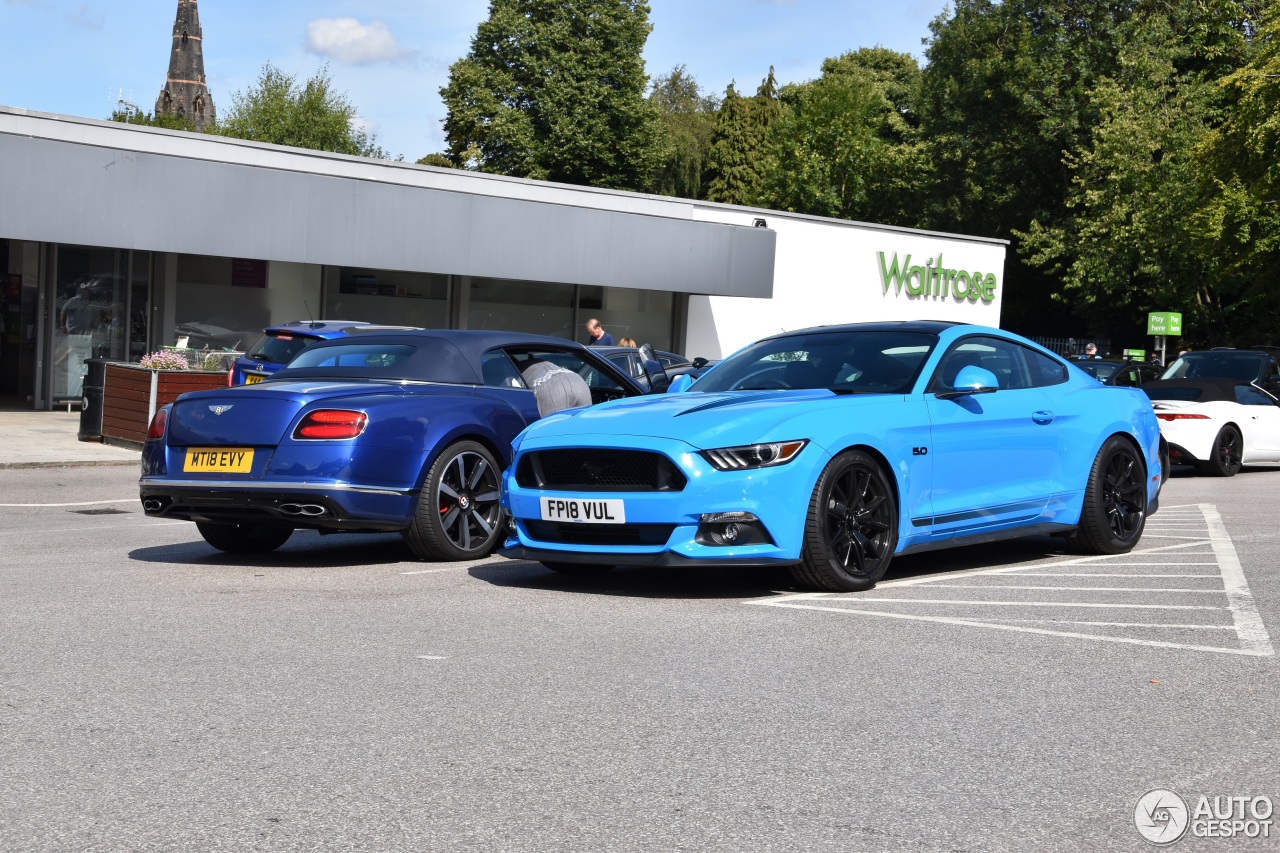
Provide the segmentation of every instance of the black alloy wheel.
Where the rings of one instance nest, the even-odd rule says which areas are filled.
[[[1140,453],[1130,440],[1120,436],[1112,436],[1103,445],[1095,459],[1086,488],[1080,523],[1068,540],[1075,550],[1095,554],[1116,554],[1128,552],[1137,544],[1145,527],[1147,502],[1146,466]]]
[[[1242,467],[1242,435],[1234,425],[1226,424],[1219,432],[1214,441],[1209,459],[1199,466],[1203,472],[1212,476],[1231,477],[1238,473]]]
[[[490,452],[481,444],[471,441],[461,441],[447,447],[431,466],[419,497],[417,509],[404,537],[411,550],[421,559],[443,561],[477,559],[488,555],[502,536],[502,513],[499,503],[501,470]]]
[[[836,457],[820,477],[811,498],[807,515],[801,563],[791,568],[792,577],[801,585],[826,591],[843,592],[869,590],[884,576],[896,548],[898,525],[896,495],[880,463],[863,451],[849,450]]]

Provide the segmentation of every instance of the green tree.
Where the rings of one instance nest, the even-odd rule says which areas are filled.
[[[656,108],[663,134],[663,154],[660,165],[653,177],[650,191],[658,194],[693,199],[702,197],[702,175],[715,127],[716,99],[703,93],[683,64],[653,82],[649,98],[650,103]]]
[[[425,165],[446,168],[457,168],[457,164],[450,159],[446,153],[434,152],[423,157],[416,161],[416,165]]]
[[[376,144],[376,137],[354,124],[358,112],[344,94],[335,91],[325,66],[303,84],[298,84],[296,76],[287,74],[267,62],[254,86],[233,95],[231,107],[223,116],[218,128],[220,135],[295,147],[369,157],[386,158],[386,152]]]
[[[704,178],[707,200],[733,204],[759,204],[763,182],[769,165],[766,161],[766,143],[771,126],[778,121],[784,111],[773,70],[771,66],[769,72],[752,98],[748,99],[739,95],[731,82],[717,112]]]
[[[110,115],[110,120],[117,122],[191,132],[199,132],[191,121],[185,117],[163,114],[155,115],[148,113],[117,110]],[[209,126],[204,132],[214,133],[217,129]]]
[[[1217,79],[1245,61],[1248,34],[1239,25],[1240,4],[1224,0],[1144,9],[1118,27],[1123,36],[1115,68],[1086,92],[1090,108],[1097,117],[1086,142],[1062,158],[1071,178],[1061,209],[1049,224],[1034,219],[1026,231],[1015,230],[1028,261],[1062,282],[1057,298],[1069,304],[1096,329],[1110,329],[1113,334],[1132,335],[1149,310],[1176,310],[1184,313],[1184,328],[1200,342],[1222,343],[1235,314],[1245,318],[1259,308],[1230,269],[1230,254],[1203,228],[1200,148],[1207,135],[1232,113]]]
[[[1138,0],[954,0],[953,10],[933,20],[922,81],[921,125],[930,175],[927,183],[929,199],[927,228],[1013,240],[1006,262],[1002,323],[1025,333],[1072,333],[1071,321],[1051,298],[1060,285],[1029,264],[1014,230],[1025,231],[1033,220],[1049,226],[1059,224],[1071,176],[1062,153],[1082,151],[1099,116],[1087,93],[1114,70],[1121,41],[1119,25],[1130,17]]]
[[[636,0],[491,0],[489,17],[479,25],[468,55],[451,65],[449,83],[440,90],[448,112],[444,125],[450,159],[470,169],[575,184],[637,190],[649,187],[663,150],[657,112],[645,97],[647,82],[641,53],[650,30],[648,5]]]
[[[1214,344],[1280,343],[1280,296],[1274,284],[1280,274],[1280,16],[1260,17],[1258,9],[1250,8],[1252,15],[1238,21],[1237,29],[1249,43],[1249,54],[1241,66],[1217,82],[1227,102],[1223,121],[1206,133],[1196,154],[1200,194],[1191,225],[1198,253],[1215,275],[1215,287],[1197,291],[1193,310],[1204,315],[1204,342]]]
[[[749,108],[746,100],[736,91],[733,81],[727,87],[717,112],[703,180],[706,190],[706,199],[714,202],[744,204],[754,176],[749,143]]]
[[[824,62],[821,78],[784,89],[781,101],[786,105],[767,135],[767,155],[759,197],[762,205],[811,214],[911,226],[920,219],[921,177],[917,105],[920,91],[920,69],[913,57],[880,48],[858,50]]]

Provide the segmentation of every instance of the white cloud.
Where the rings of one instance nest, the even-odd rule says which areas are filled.
[[[87,3],[82,3],[79,7],[64,14],[65,20],[73,26],[93,30],[101,29],[104,24],[104,19],[92,13]]]
[[[390,30],[384,23],[376,21],[365,25],[353,18],[315,19],[307,24],[306,48],[310,51],[331,58],[344,65],[354,65],[390,62],[410,56],[413,52],[401,47]]]

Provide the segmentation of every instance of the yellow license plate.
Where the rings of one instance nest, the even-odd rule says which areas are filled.
[[[244,376],[245,384],[254,384],[262,381],[266,378],[263,374],[245,373]]]
[[[250,448],[193,448],[187,449],[184,464],[184,472],[249,473],[252,469],[254,451]]]

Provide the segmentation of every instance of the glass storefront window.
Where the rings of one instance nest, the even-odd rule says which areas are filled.
[[[579,298],[580,326],[572,337],[585,344],[589,339],[584,324],[593,317],[599,319],[605,330],[612,334],[617,345],[625,338],[633,339],[637,345],[649,343],[659,350],[671,350],[674,309],[674,294],[670,292],[583,285],[580,289]]]
[[[184,254],[178,254],[176,273],[175,340],[157,342],[166,345],[183,344],[193,349],[243,351],[259,337],[270,319],[267,284],[269,264],[265,261]],[[298,313],[306,314],[299,305]]]
[[[128,351],[127,360],[135,362],[150,351],[151,279],[151,252],[134,251],[130,265],[131,276],[130,283]]]
[[[582,339],[575,332],[575,321],[573,303],[575,286],[565,284],[474,278],[471,285],[467,328],[518,331],[575,339]]]
[[[403,325],[427,328],[449,328],[449,277],[442,274],[404,272],[344,267],[339,270],[339,284],[335,293],[330,285],[323,312],[325,319],[361,321],[389,325]]]
[[[56,286],[56,326],[53,338],[53,371],[51,397],[56,400],[81,398],[86,361],[92,357],[124,359],[127,315],[126,275],[127,251],[88,247],[62,246],[58,248]]]

